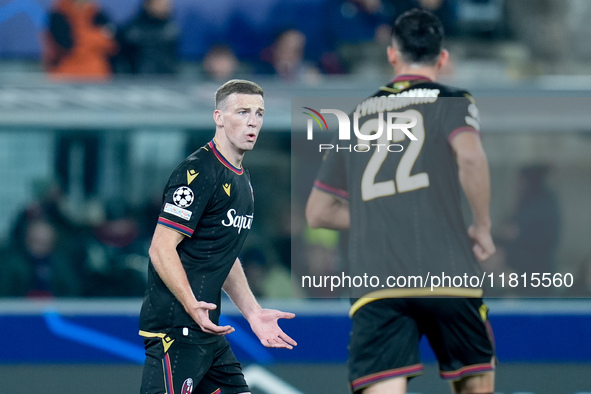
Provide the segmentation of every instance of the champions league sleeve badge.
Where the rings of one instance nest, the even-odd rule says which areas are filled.
[[[177,188],[173,194],[173,200],[174,204],[182,208],[185,208],[190,206],[194,200],[194,196],[193,192],[190,188],[185,186],[180,186],[182,187]]]

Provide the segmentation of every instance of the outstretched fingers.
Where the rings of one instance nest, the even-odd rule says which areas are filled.
[[[261,344],[266,347],[277,348],[293,349],[293,346],[297,346],[297,343],[287,335],[283,334],[278,336],[278,337],[265,340],[261,340]]]
[[[277,318],[280,319],[293,319],[295,316],[295,314],[290,312],[287,312],[277,311]]]
[[[297,342],[294,340],[289,336],[282,331],[280,335],[279,336],[280,339],[283,340],[286,345],[286,346],[288,349],[292,349],[294,347],[292,346],[297,346]]]
[[[235,331],[233,327],[228,325],[224,326],[220,326],[215,324],[209,320],[208,320],[201,325],[200,326],[204,332],[219,335],[226,335],[231,333]]]
[[[279,327],[278,322],[279,319],[292,319],[296,316],[294,313],[275,310],[274,313],[274,322],[275,328],[272,333],[273,337],[268,340],[266,344],[262,341],[265,346],[269,347],[280,348],[293,349],[294,346],[297,346],[297,342],[289,336]]]
[[[216,304],[204,302],[198,302],[196,309],[192,315],[194,319],[203,331],[207,333],[219,335],[226,335],[231,333],[235,331],[233,327],[228,325],[222,326],[217,325],[210,320],[209,315],[209,311],[217,308]]]

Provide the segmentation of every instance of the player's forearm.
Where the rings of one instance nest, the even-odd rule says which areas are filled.
[[[479,146],[478,149],[458,155],[459,177],[460,183],[470,205],[472,212],[474,225],[490,228],[491,224],[489,209],[490,201],[490,179],[488,162],[483,149]]]
[[[329,194],[314,188],[311,193],[307,202],[305,214],[309,226],[313,228],[325,228],[337,230],[345,230],[350,228],[350,216],[349,207],[347,202],[336,198]]]
[[[223,285],[223,289],[228,295],[247,320],[254,313],[261,310],[261,308],[253,294],[248,283],[247,279],[239,259],[236,260]]]
[[[177,253],[176,248],[172,249],[158,245],[153,243],[150,248],[149,253],[151,261],[159,276],[173,294],[176,297],[186,310],[192,308],[198,302],[192,290],[183,266]]]

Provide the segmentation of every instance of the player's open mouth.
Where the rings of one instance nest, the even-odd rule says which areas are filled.
[[[256,140],[257,137],[256,134],[252,133],[246,135],[247,140],[252,141]]]

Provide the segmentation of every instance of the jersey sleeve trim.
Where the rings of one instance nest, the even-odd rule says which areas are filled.
[[[316,179],[313,186],[318,189],[322,191],[330,194],[341,199],[348,200],[349,196],[348,192],[331,186],[323,183],[317,180]]]
[[[168,219],[159,216],[158,220],[158,224],[166,227],[176,231],[186,236],[191,237],[194,231],[188,227],[185,226],[174,222]]]
[[[448,141],[451,143],[455,136],[463,132],[471,132],[477,134],[480,138],[481,136],[480,132],[473,127],[469,126],[463,126],[452,131],[448,137]]]

